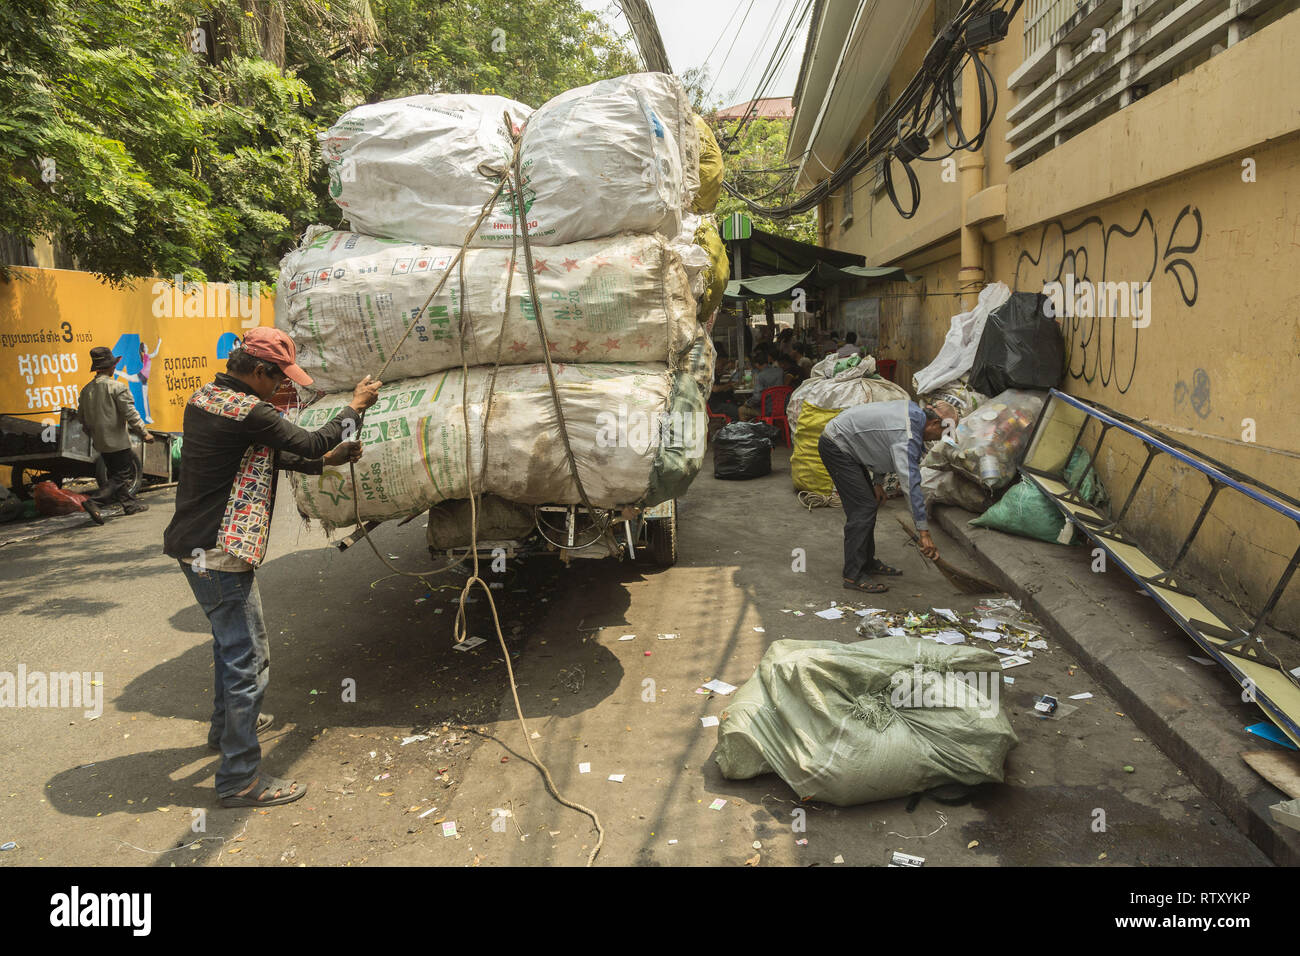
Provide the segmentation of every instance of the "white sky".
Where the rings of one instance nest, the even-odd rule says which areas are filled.
[[[803,6],[804,0],[649,0],[674,72],[681,73],[687,69],[707,63],[713,88],[708,105],[726,106],[749,100],[755,93],[764,68],[786,38],[781,31],[794,8]],[[788,96],[793,94],[806,36],[806,25],[798,30],[782,68],[764,93],[768,96]],[[619,34],[631,33],[616,0],[582,0],[584,6],[596,12],[605,11]],[[635,46],[630,36],[627,44]]]

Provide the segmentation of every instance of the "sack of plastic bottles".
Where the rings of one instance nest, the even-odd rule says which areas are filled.
[[[960,420],[953,434],[946,434],[933,446],[922,463],[925,467],[955,472],[993,492],[1011,484],[1016,478],[1017,468],[1046,397],[1044,392],[1007,389]]]

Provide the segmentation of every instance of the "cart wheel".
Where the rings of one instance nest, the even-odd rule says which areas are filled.
[[[126,489],[131,496],[137,494],[143,483],[143,468],[139,455],[132,451],[132,478]],[[108,480],[107,469],[102,456],[95,459],[95,476],[100,488],[105,487]]]
[[[61,489],[64,478],[62,474],[50,473],[41,469],[28,469],[17,466],[13,466],[11,470],[11,490],[15,496],[21,499],[28,500],[32,498],[34,486],[41,481],[50,480]]]
[[[654,563],[663,567],[671,567],[676,563],[677,557],[676,513],[674,507],[673,513],[667,518],[652,519],[647,522],[646,531],[647,544],[650,556]]]

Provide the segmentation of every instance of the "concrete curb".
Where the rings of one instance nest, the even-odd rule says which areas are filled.
[[[1240,689],[1220,666],[1206,667],[1187,659],[1198,651],[1195,644],[1119,569],[1093,574],[1091,549],[1050,544],[990,530],[968,527],[969,513],[956,508],[936,507],[933,515],[938,524],[1011,595],[1032,612],[1116,699],[1141,730],[1149,736],[1262,852],[1278,865],[1300,865],[1300,833],[1274,823],[1267,807],[1286,797],[1258,776],[1239,756],[1244,751],[1273,747],[1244,733],[1243,726],[1268,719],[1257,706],[1240,701]]]

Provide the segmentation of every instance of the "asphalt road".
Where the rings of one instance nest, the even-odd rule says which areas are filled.
[[[102,676],[103,715],[91,720],[82,707],[0,708],[0,752],[6,772],[0,802],[0,842],[15,841],[0,865],[233,865],[264,864],[581,865],[597,839],[589,818],[552,800],[528,756],[483,598],[470,605],[470,632],[489,640],[472,651],[451,649],[460,576],[441,574],[436,591],[416,579],[393,577],[364,545],[340,554],[318,528],[304,528],[286,494],[278,505],[267,563],[257,572],[272,644],[272,679],[265,707],[277,720],[264,742],[265,768],[308,784],[308,797],[288,806],[259,811],[218,809],[213,788],[216,759],[204,746],[213,672],[208,627],[174,561],[161,556],[161,533],[172,512],[171,491],[158,491],[147,514],[72,527],[0,548],[0,672],[88,671]],[[606,831],[600,865],[884,865],[894,849],[925,857],[928,865],[1248,865],[1268,862],[1132,723],[1106,693],[1051,640],[1004,690],[1003,704],[1021,741],[1008,758],[1005,783],[985,785],[961,806],[901,799],[848,808],[805,803],[804,829],[794,830],[796,796],[777,776],[725,781],[712,758],[717,733],[699,719],[723,711],[727,700],[693,693],[711,677],[742,685],[772,641],[784,638],[854,641],[852,620],[824,621],[811,612],[854,597],[839,587],[840,511],[804,511],[791,492],[786,454],[778,452],[772,476],[744,483],[715,481],[710,463],[680,505],[681,562],[664,572],[629,563],[537,560],[507,570],[496,593],[532,742],[565,797],[596,810]],[[973,607],[922,561],[892,520],[905,506],[891,500],[878,527],[882,557],[906,572],[874,605],[892,610]],[[404,569],[429,569],[421,521],[377,531],[378,545]],[[1060,720],[1032,716],[1035,695],[1094,693]],[[806,570],[793,569],[795,548],[806,552]],[[937,546],[957,552],[936,528]]]

